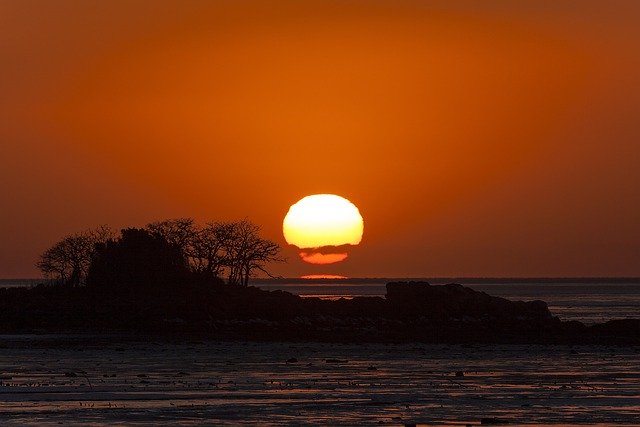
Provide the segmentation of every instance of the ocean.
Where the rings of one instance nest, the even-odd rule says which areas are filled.
[[[635,318],[640,317],[640,279],[574,280],[563,279],[555,281],[551,279],[541,279],[537,281],[528,279],[496,280],[492,283],[490,279],[441,279],[424,279],[433,284],[452,283],[461,283],[473,289],[512,300],[541,300],[547,303],[552,313],[564,320],[576,320],[589,324],[598,323],[614,319]],[[266,290],[281,290],[305,297],[316,297],[327,299],[352,298],[362,296],[384,296],[386,292],[385,284],[391,281],[419,279],[403,279],[377,278],[371,279],[322,280],[279,279],[254,279],[251,284]],[[0,287],[33,286],[44,281],[41,279],[0,279]]]

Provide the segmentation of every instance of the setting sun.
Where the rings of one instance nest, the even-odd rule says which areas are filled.
[[[363,219],[357,207],[345,198],[336,195],[326,194],[318,194],[305,197],[291,206],[283,222],[283,231],[287,243],[303,248],[317,248],[325,246],[356,245],[360,243],[363,232]]]
[[[326,247],[334,247],[346,245],[356,245],[360,243],[363,233],[363,219],[357,207],[345,198],[330,194],[319,194],[305,197],[291,206],[283,222],[283,233],[287,243],[294,245],[301,249],[316,249]],[[307,262],[320,264],[338,262],[343,260],[347,257],[346,253],[335,256],[337,254],[326,254],[314,251],[313,253],[305,252],[301,253],[301,258]]]

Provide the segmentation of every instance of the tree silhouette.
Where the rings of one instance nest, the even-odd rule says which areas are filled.
[[[176,245],[186,257],[188,255],[198,232],[194,220],[191,218],[178,218],[176,219],[171,219],[150,223],[145,228],[153,234],[159,235],[171,244]]]
[[[150,294],[159,294],[169,289],[178,287],[187,279],[188,270],[184,255],[177,244],[168,242],[165,238],[157,234],[153,234],[145,229],[130,228],[122,230],[122,237],[118,240],[111,240],[97,247],[90,266],[86,285],[96,291],[113,291],[117,294],[132,296],[136,299],[140,299]]]
[[[108,226],[102,225],[93,230],[89,230],[64,237],[64,238],[45,251],[40,257],[36,265],[46,278],[50,278],[61,284],[74,287],[84,284],[86,279],[91,260],[95,250],[96,244],[104,243],[115,236],[113,232]]]
[[[248,285],[249,279],[256,270],[263,272],[271,277],[273,276],[265,269],[266,263],[277,262],[283,262],[286,260],[279,256],[280,249],[279,245],[269,240],[263,239],[259,236],[260,227],[245,219],[239,222],[233,223],[232,236],[226,249],[227,253],[227,266],[229,269],[229,284],[235,284]]]
[[[261,228],[246,219],[235,222],[207,222],[204,227],[198,227],[192,218],[179,218],[150,223],[145,228],[155,235],[159,235],[169,242],[179,247],[188,263],[191,271],[205,277],[221,277],[227,269],[229,284],[235,284],[248,285],[249,279],[255,271],[261,271],[270,276],[272,275],[266,270],[266,264],[273,262],[284,262],[283,258],[279,257],[280,246],[270,240],[262,239],[259,234]]]
[[[202,227],[197,226],[192,218],[179,218],[150,223],[143,229],[131,228],[123,230],[120,238],[115,240],[115,234],[106,226],[65,237],[41,255],[37,265],[44,275],[70,286],[77,286],[86,283],[94,289],[113,289],[123,293],[128,289],[153,289],[166,287],[184,280],[190,271],[194,278],[209,280],[227,275],[229,283],[247,286],[252,275],[260,271],[272,277],[266,269],[268,263],[286,261],[279,256],[280,248],[278,244],[260,237],[260,227],[247,220],[232,222],[208,222]]]
[[[220,277],[223,273],[224,268],[229,264],[229,256],[228,249],[232,244],[234,236],[235,223],[225,222],[209,222],[203,228],[199,229],[192,240],[188,254],[193,271],[208,276]]]

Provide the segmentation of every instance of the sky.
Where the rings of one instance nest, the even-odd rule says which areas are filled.
[[[117,229],[167,218],[192,217],[199,221],[249,219],[262,227],[263,236],[280,243],[290,262],[273,267],[273,273],[289,277],[312,274],[336,274],[357,277],[498,276],[640,276],[640,25],[640,2],[634,1],[294,1],[67,1],[0,0],[0,278],[37,277],[37,256],[64,235],[106,223]],[[357,205],[364,219],[364,238],[344,262],[322,267],[304,263],[284,240],[281,223],[290,206],[304,196],[320,193],[339,194]]]

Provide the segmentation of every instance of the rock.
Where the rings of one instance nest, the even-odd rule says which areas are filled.
[[[636,340],[640,340],[640,319],[620,319],[618,320],[613,320],[600,324],[593,325],[589,328],[589,332],[594,335],[599,336],[609,336],[635,338]]]
[[[387,292],[386,298],[389,303],[392,314],[400,318],[422,316],[431,319],[440,320],[467,319],[496,319],[514,321],[548,321],[553,318],[545,302],[541,301],[511,301],[503,298],[491,296],[483,292],[476,291],[458,284],[436,285],[431,285],[427,282],[391,282],[386,285]]]
[[[588,326],[576,321],[563,321],[551,315],[543,301],[509,301],[456,284],[432,285],[426,282],[395,282],[387,284],[387,297],[357,297],[350,300],[327,301],[316,298],[303,298],[281,291],[267,291],[249,286],[227,286],[221,282],[195,281],[179,289],[181,305],[176,306],[176,294],[157,293],[146,298],[140,307],[119,304],[117,298],[106,302],[96,300],[86,287],[0,288],[0,332],[10,334],[34,331],[53,333],[80,328],[90,331],[117,330],[176,336],[186,332],[209,339],[259,341],[318,342],[390,342],[515,344],[559,344],[640,345],[640,319],[619,320]],[[167,326],[163,319],[181,318],[185,321]],[[115,352],[128,351],[128,346],[108,347]],[[334,359],[326,363],[346,363]]]

